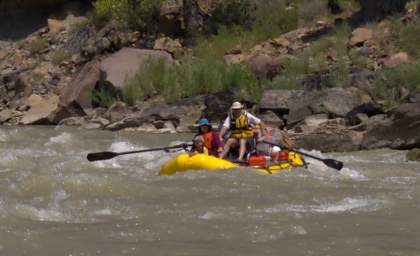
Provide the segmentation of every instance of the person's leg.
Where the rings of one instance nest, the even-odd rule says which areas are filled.
[[[227,155],[228,154],[231,147],[236,141],[236,139],[234,138],[229,138],[225,144],[223,148],[223,151],[220,156],[221,159],[224,159]]]
[[[240,148],[238,160],[241,161],[242,161],[246,151],[246,139],[242,138],[239,143],[240,143]]]

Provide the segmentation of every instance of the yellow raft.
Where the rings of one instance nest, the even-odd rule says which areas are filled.
[[[188,154],[184,153],[171,160],[170,160],[163,164],[159,174],[162,175],[171,175],[175,174],[179,172],[184,172],[190,170],[212,170],[231,169],[236,167],[240,167],[241,165],[231,162],[227,160],[220,159],[215,157],[203,154],[198,154],[191,156]],[[298,154],[294,152],[289,152],[289,159],[276,164],[262,167],[263,166],[246,166],[253,168],[262,173],[269,174],[275,174],[285,169],[290,169],[296,167],[301,167],[306,165],[302,157]]]

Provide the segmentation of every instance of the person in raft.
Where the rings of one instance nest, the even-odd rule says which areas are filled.
[[[192,156],[198,154],[203,154],[208,155],[209,153],[208,149],[204,146],[204,139],[202,136],[198,135],[199,136],[195,136],[193,140],[193,145],[191,149],[190,154]]]
[[[264,138],[264,133],[265,129],[263,124],[260,119],[245,111],[242,104],[239,102],[234,102],[232,105],[229,113],[223,124],[223,126],[220,132],[220,137],[223,138],[223,137],[229,129],[232,132],[229,138],[226,142],[224,146],[223,151],[220,156],[221,159],[225,158],[228,154],[232,146],[237,146],[239,143],[239,152],[238,161],[243,161],[244,156],[247,150],[247,141],[249,145],[250,143],[248,150],[252,150],[251,147],[255,147],[254,138],[254,131],[251,125],[259,126],[260,132],[259,137],[259,141],[262,141]]]
[[[213,131],[211,125],[208,120],[209,119],[203,118],[199,120],[198,127],[198,132],[197,136],[199,136],[203,137],[204,141],[204,145],[207,149],[210,155],[218,157],[222,152],[222,145],[219,134],[217,132]]]

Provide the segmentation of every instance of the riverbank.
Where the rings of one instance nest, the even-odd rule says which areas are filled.
[[[420,147],[420,100],[418,84],[420,66],[416,60],[419,49],[413,46],[411,38],[419,21],[417,6],[407,4],[406,13],[368,25],[363,23],[353,28],[350,19],[355,11],[350,8],[338,16],[314,16],[312,23],[289,27],[279,35],[249,47],[241,41],[220,51],[222,39],[232,42],[235,37],[231,30],[208,36],[209,43],[188,44],[186,37],[161,34],[155,38],[142,31],[137,31],[112,21],[101,27],[96,26],[86,17],[68,15],[64,20],[49,18],[47,26],[21,40],[1,43],[0,54],[0,125],[65,125],[93,129],[142,131],[154,133],[172,133],[193,132],[198,119],[204,116],[217,126],[225,117],[231,103],[236,100],[242,100],[250,111],[258,115],[272,128],[286,130],[302,148],[326,151],[354,151],[366,149],[387,148],[404,150]],[[169,12],[180,9],[162,8],[160,16],[174,20],[177,15]],[[292,20],[299,5],[282,8]],[[219,56],[221,60],[209,61],[206,51]],[[303,14],[297,11],[299,21]],[[388,47],[383,43],[388,40]]]

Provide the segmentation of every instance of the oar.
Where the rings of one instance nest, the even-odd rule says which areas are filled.
[[[339,171],[343,168],[343,162],[333,159],[325,159],[314,156],[288,147],[287,146],[275,144],[267,141],[263,141],[263,142],[272,146],[278,146],[278,147],[286,149],[290,151],[298,153],[304,156],[305,156],[318,160],[322,162],[326,165],[330,167]]]
[[[87,156],[87,160],[91,162],[94,161],[106,160],[114,158],[114,157],[123,155],[141,153],[147,152],[160,151],[172,149],[182,148],[186,149],[188,147],[193,145],[184,143],[179,145],[164,147],[155,148],[140,150],[132,151],[120,152],[116,152],[104,151],[106,152],[89,153]]]

